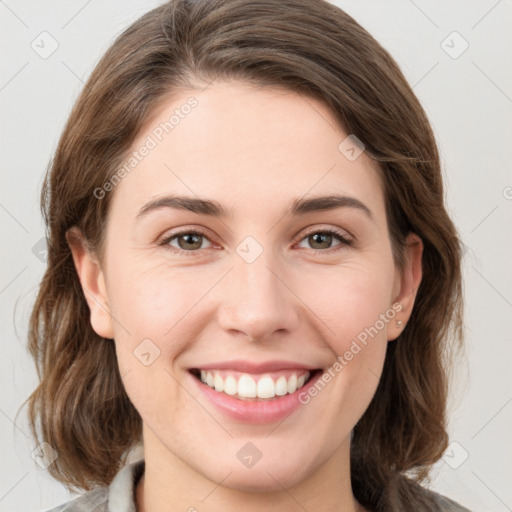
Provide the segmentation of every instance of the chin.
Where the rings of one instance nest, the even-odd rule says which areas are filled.
[[[296,468],[277,468],[273,465],[271,468],[249,469],[237,469],[222,483],[225,487],[245,492],[260,493],[279,492],[286,488],[291,487],[299,483],[300,478],[296,471]]]

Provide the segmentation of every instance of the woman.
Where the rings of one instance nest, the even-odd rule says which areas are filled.
[[[419,485],[447,446],[446,417],[447,380],[444,359],[452,329],[459,343],[462,337],[461,242],[444,205],[439,155],[428,119],[395,62],[370,34],[339,8],[321,0],[174,0],[144,15],[116,40],[92,73],[68,120],[42,191],[42,205],[49,233],[48,265],[31,318],[30,345],[42,381],[28,401],[34,435],[56,451],[48,472],[69,487],[88,491],[57,510],[151,511],[188,510],[430,511],[467,509]],[[132,450],[142,444],[144,458],[131,463]]]

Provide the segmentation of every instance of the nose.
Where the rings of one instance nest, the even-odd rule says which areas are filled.
[[[266,256],[272,251],[264,251],[255,261],[248,263],[241,258],[235,264],[234,268],[223,282],[220,297],[218,320],[221,328],[232,335],[246,336],[251,341],[264,341],[274,339],[277,333],[294,332],[297,328],[300,317],[299,313],[300,301],[293,293],[293,287],[287,274],[280,266],[276,264],[276,260]]]

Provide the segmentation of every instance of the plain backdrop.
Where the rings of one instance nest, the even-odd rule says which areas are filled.
[[[434,0],[372,1],[353,0],[336,2],[374,35],[396,59],[430,117],[442,155],[448,208],[465,244],[466,351],[456,367],[450,399],[450,447],[434,469],[431,487],[476,511],[512,511],[512,350],[511,346],[512,280],[512,77],[510,59],[512,44],[512,1],[458,1]],[[0,502],[1,512],[42,511],[75,497],[45,473],[34,460],[35,443],[30,436],[24,408],[16,418],[17,409],[37,384],[35,367],[25,347],[28,318],[44,268],[44,229],[39,210],[39,191],[44,173],[71,108],[92,68],[120,31],[161,2],[136,0],[117,1],[109,0],[28,1],[0,0],[0,45],[1,171],[0,214],[2,249],[0,271],[1,331],[2,354],[1,365],[0,441],[1,445]]]

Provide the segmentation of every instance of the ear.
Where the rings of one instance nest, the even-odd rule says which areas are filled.
[[[71,250],[76,270],[88,305],[90,310],[90,317],[91,325],[94,330],[99,336],[110,339],[114,338],[108,295],[103,272],[95,255],[89,248],[88,244],[80,230],[76,227],[72,227],[66,233],[66,238]]]
[[[389,341],[396,339],[404,329],[406,324],[411,316],[417,293],[422,277],[422,265],[423,243],[420,237],[414,233],[410,233],[406,239],[405,252],[406,250],[406,261],[404,269],[401,272],[397,270],[394,286],[394,297],[393,302],[396,313],[394,320],[391,322],[387,332]],[[399,310],[397,303],[402,306]],[[401,325],[396,324],[401,320]]]

